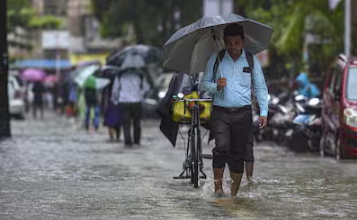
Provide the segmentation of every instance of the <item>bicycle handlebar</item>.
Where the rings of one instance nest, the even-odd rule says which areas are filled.
[[[175,101],[182,102],[208,102],[213,100],[209,98],[199,98],[197,99],[175,99]]]

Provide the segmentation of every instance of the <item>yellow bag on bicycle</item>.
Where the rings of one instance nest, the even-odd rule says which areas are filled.
[[[190,106],[191,108],[193,104],[194,106],[194,102],[186,102],[173,100],[172,113],[172,117],[173,121],[184,124],[190,123],[192,118],[192,117]],[[205,122],[209,121],[211,114],[211,105],[212,105],[211,101],[201,101],[203,102],[198,102],[200,111],[200,119],[201,123],[205,123]],[[200,99],[199,95],[197,91],[192,92],[192,93],[185,95],[184,99]]]

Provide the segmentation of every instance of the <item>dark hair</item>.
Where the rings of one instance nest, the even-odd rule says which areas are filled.
[[[227,26],[226,27],[224,31],[224,37],[231,36],[241,36],[242,40],[244,40],[244,33],[243,26],[242,26],[238,24],[231,24]]]

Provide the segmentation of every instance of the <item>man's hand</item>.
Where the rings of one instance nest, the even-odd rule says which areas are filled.
[[[267,117],[265,116],[260,116],[259,121],[259,129],[263,129],[267,126],[268,120],[267,122]]]
[[[227,83],[226,78],[219,78],[217,81],[217,89],[219,92],[222,88],[227,86]]]

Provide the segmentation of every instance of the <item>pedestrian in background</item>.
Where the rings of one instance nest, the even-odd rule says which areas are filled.
[[[114,84],[114,80],[112,80],[109,85],[104,88],[102,92],[102,111],[104,114],[104,126],[108,127],[109,141],[112,142],[115,140],[119,142],[120,142],[121,126],[121,116],[120,111],[118,106],[114,104],[111,100],[113,84]]]
[[[38,81],[33,83],[32,91],[33,93],[33,107],[32,105],[33,111],[33,116],[36,120],[38,109],[40,112],[40,116],[42,120],[44,117],[44,100],[45,88],[42,82],[40,81]]]
[[[100,111],[98,94],[96,89],[90,88],[84,88],[84,95],[86,108],[85,113],[85,129],[88,131],[90,131],[90,120],[92,115],[92,111],[94,111],[93,124],[95,131],[98,131],[99,127],[100,119]]]
[[[115,79],[112,91],[112,100],[114,104],[118,104],[120,113],[122,116],[123,121],[124,139],[125,145],[129,147],[133,145],[133,144],[140,145],[141,137],[141,121],[143,110],[142,103],[144,99],[144,95],[150,90],[150,86],[144,74],[144,70],[137,68],[127,69],[118,75]],[[131,126],[133,123],[133,139],[131,133]]]

